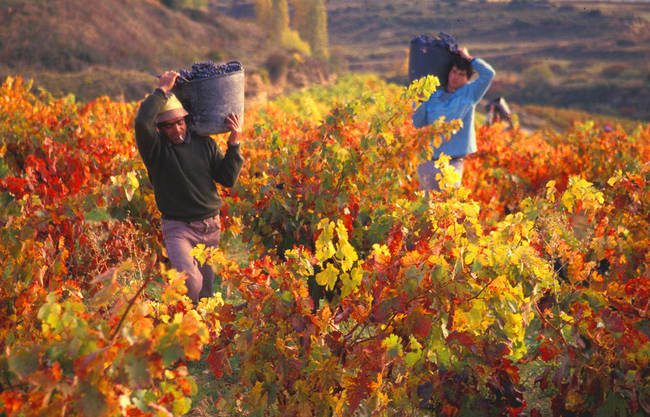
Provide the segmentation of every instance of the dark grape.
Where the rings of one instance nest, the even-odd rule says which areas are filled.
[[[419,45],[426,45],[428,46],[441,45],[448,49],[452,53],[458,53],[458,44],[456,40],[449,34],[445,32],[440,32],[437,37],[431,37],[427,34],[423,34],[412,39],[410,42]]]
[[[180,76],[176,84],[182,84],[186,82],[211,78],[217,76],[239,71],[243,70],[243,67],[241,63],[237,61],[232,61],[225,64],[216,64],[211,61],[207,61],[203,62],[198,62],[193,64],[191,70],[183,69],[179,71]]]

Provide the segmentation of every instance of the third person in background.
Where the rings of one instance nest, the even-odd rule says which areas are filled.
[[[512,114],[510,109],[506,101],[503,97],[498,97],[491,101],[490,101],[486,108],[488,112],[486,118],[485,125],[490,126],[497,123],[504,123],[508,124],[509,128],[513,128]]]

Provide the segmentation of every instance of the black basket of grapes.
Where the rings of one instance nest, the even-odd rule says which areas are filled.
[[[191,128],[200,135],[207,135],[227,132],[224,124],[226,116],[231,112],[239,114],[243,123],[244,105],[244,69],[240,61],[232,61],[225,64],[217,64],[208,61],[193,64],[192,69],[179,71],[180,75],[172,91],[191,115]]]
[[[425,34],[413,38],[410,43],[409,62],[408,79],[409,83],[427,75],[434,75],[439,79],[441,86],[445,87],[447,82],[447,78],[452,59],[452,54],[457,53],[458,47],[457,43],[452,36],[444,32],[440,32],[437,37],[431,37]]]

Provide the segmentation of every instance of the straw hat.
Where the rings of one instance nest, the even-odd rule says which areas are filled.
[[[168,98],[165,104],[158,114],[156,118],[156,123],[160,123],[176,119],[187,116],[189,114],[183,107],[181,103],[175,95],[171,94]]]

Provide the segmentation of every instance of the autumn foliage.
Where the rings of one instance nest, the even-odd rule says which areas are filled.
[[[137,104],[100,99],[87,104],[33,93],[21,78],[7,78],[0,91],[0,187],[2,235],[0,242],[0,415],[166,416],[187,414],[198,391],[191,363],[204,360],[221,386],[211,399],[220,415],[345,416],[351,415],[524,416],[639,416],[650,413],[648,358],[649,253],[650,125],[628,132],[584,123],[563,133],[506,131],[500,126],[478,128],[479,153],[468,159],[461,189],[449,187],[428,197],[419,191],[415,168],[426,156],[430,138],[451,133],[457,121],[415,130],[410,123],[411,98],[416,94],[370,77],[349,77],[328,89],[315,89],[248,111],[244,170],[236,188],[224,191],[222,251],[194,248],[195,257],[216,267],[221,291],[195,308],[185,295],[184,276],[168,268],[157,225],[159,221],[147,175],[134,146],[132,123]],[[232,257],[231,246],[243,241],[247,260]]]

